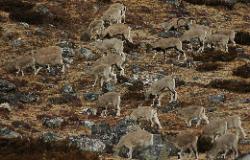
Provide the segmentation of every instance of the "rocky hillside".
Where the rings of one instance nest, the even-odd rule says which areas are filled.
[[[193,105],[203,105],[206,109],[208,118],[212,120],[216,118],[225,118],[231,115],[240,115],[242,122],[242,126],[249,137],[250,133],[250,18],[249,9],[250,5],[247,0],[214,1],[208,0],[185,0],[181,2],[176,0],[123,0],[122,3],[127,6],[126,22],[132,29],[133,44],[126,42],[124,50],[127,56],[125,67],[125,76],[118,76],[118,84],[107,83],[101,90],[99,86],[93,87],[94,77],[90,73],[94,61],[103,55],[90,42],[84,39],[89,23],[96,18],[101,17],[102,13],[110,6],[111,0],[22,0],[0,0],[0,120],[0,160],[17,160],[50,159],[61,160],[68,159],[72,160],[121,159],[113,155],[112,148],[126,132],[128,127],[135,123],[125,118],[135,108],[139,105],[150,105],[153,97],[146,102],[144,93],[148,85],[148,74],[157,80],[163,75],[176,74],[176,90],[178,94],[178,102],[169,103],[170,95],[166,95],[163,99],[162,106],[157,110],[163,129],[159,130],[145,123],[145,129],[154,134],[154,145],[146,150],[136,150],[133,154],[135,159],[145,159],[149,160],[164,159],[177,159],[177,148],[162,137],[175,135],[181,131],[190,129],[177,114],[178,109]],[[160,50],[153,60],[154,53],[148,44],[151,38],[156,36],[165,38],[182,35],[186,27],[177,30],[173,27],[167,32],[159,25],[164,22],[168,23],[175,18],[190,18],[195,19],[197,23],[216,29],[232,29],[236,31],[236,47],[229,43],[229,53],[214,49],[206,48],[203,54],[197,53],[197,40],[192,41],[194,51],[190,51],[190,45],[184,43],[184,48],[189,59],[178,61],[176,51],[170,50],[165,56]],[[34,75],[31,68],[24,70],[24,76],[16,75],[14,70],[8,70],[8,64],[18,56],[30,56],[31,50],[56,45],[62,48],[64,60],[67,65],[66,72],[62,75],[60,66],[53,66],[49,73],[44,67],[38,75]],[[101,92],[116,91],[121,93],[121,116],[116,117],[114,111],[110,110],[108,117],[100,117],[100,110],[95,103]],[[199,138],[198,147],[200,158],[205,160],[205,153],[213,146],[205,139]],[[250,153],[250,141],[248,137],[239,141],[239,155]],[[205,124],[199,126],[190,128],[200,134]],[[121,151],[120,156],[126,157],[127,149]]]

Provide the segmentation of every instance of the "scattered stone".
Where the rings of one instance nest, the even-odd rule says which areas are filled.
[[[89,101],[94,101],[98,99],[99,94],[93,93],[86,93],[85,95],[84,93],[84,98]]]
[[[200,136],[197,143],[198,152],[203,153],[204,153],[210,150],[212,147],[213,146],[212,139],[209,137]]]
[[[29,103],[36,102],[39,98],[39,96],[38,96],[33,93],[23,93],[18,92],[14,93],[2,94],[0,92],[0,102],[7,102],[12,105],[18,104],[21,103]]]
[[[74,42],[70,41],[62,41],[60,42],[56,45],[62,48],[68,48],[72,49],[76,48],[76,44]]]
[[[55,133],[53,132],[47,132],[43,134],[42,135],[40,138],[42,141],[42,142],[50,144],[61,140],[63,138],[59,136]]]
[[[250,139],[248,138],[244,138],[246,139],[240,139],[239,144],[246,145],[250,145]]]
[[[17,39],[16,39],[12,41],[11,42],[12,47],[14,47],[15,48],[20,47],[24,45],[24,41],[20,38],[19,38]]]
[[[10,112],[12,109],[9,104],[10,103],[1,103],[0,106],[0,110],[6,110]]]
[[[60,117],[52,118],[51,118],[46,117],[42,119],[43,125],[49,128],[58,128],[62,127],[63,123],[64,123],[64,119]]]
[[[80,57],[85,59],[86,60],[95,60],[97,58],[95,54],[92,54],[94,53],[90,50],[86,48],[81,48],[79,49]]]
[[[22,136],[20,134],[5,127],[3,128],[1,128],[0,131],[0,137],[3,138],[11,139],[14,138],[18,138]]]
[[[0,92],[8,92],[16,89],[16,85],[6,80],[0,79]]]
[[[97,109],[93,108],[86,108],[84,109],[79,113],[89,115],[95,115],[93,116],[97,115]]]
[[[95,125],[95,123],[91,121],[85,120],[83,121],[81,121],[81,123],[84,127],[91,128]]]
[[[162,107],[160,108],[161,112],[166,113],[172,112],[172,111],[176,110],[176,109],[181,107],[181,103],[178,101],[174,101],[176,102],[172,102],[168,104],[164,107]]]
[[[109,92],[113,91],[115,88],[115,86],[111,83],[104,83],[102,88],[102,92],[106,93]]]
[[[64,104],[68,104],[72,106],[82,106],[82,103],[80,97],[79,97],[76,95],[66,94],[61,95],[63,96],[56,97],[52,97],[48,98],[48,104],[57,104],[59,105]]]
[[[82,151],[86,151],[95,152],[101,153],[104,152],[106,147],[104,143],[98,139],[92,139],[87,137],[81,136],[73,136],[69,137],[69,146],[73,146],[77,148]]]
[[[35,28],[34,33],[35,35],[42,36],[48,36],[47,32],[43,29],[45,28],[37,27],[39,28]]]
[[[250,153],[245,153],[247,154],[240,155],[240,156],[235,159],[237,160],[249,160],[250,158]]]
[[[71,85],[69,84],[67,84],[63,86],[62,91],[64,94],[74,94],[75,92],[75,91]]]
[[[14,121],[11,123],[13,127],[17,128],[30,130],[31,129],[31,125],[23,121]]]
[[[226,99],[224,94],[219,94],[221,95],[212,95],[208,96],[208,100],[213,103],[221,103],[225,102]]]
[[[241,103],[250,103],[250,98],[245,98],[247,99],[243,99],[242,98]]]
[[[65,47],[63,48],[62,49],[62,56],[65,57],[74,57],[75,55],[75,53],[73,49],[71,48]]]
[[[39,96],[33,93],[29,93],[31,92],[27,93],[21,93],[20,96],[20,102],[24,103],[28,103],[35,102],[39,100]]]

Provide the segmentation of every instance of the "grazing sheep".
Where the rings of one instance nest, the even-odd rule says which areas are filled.
[[[120,23],[122,23],[122,19],[124,18],[123,15],[123,11],[118,8],[109,8],[103,13],[102,20],[105,22],[109,23],[109,25]]]
[[[101,64],[99,63],[110,65],[108,66],[116,65],[120,70],[120,75],[125,75],[124,71],[124,67],[123,69],[122,65],[125,61],[125,57],[124,56],[126,55],[120,55],[112,53],[107,53],[109,54],[105,55],[97,60],[95,61],[94,65],[96,65]]]
[[[117,53],[121,55],[123,54],[124,56],[123,48],[124,50],[124,42],[121,40],[116,38],[112,38],[110,39],[104,39],[103,41],[99,41],[95,42],[95,45],[99,50],[104,51],[108,51],[113,50]]]
[[[160,38],[156,40],[156,41],[151,44],[153,48],[159,48],[164,50],[165,53],[166,51],[166,49],[174,48],[182,54],[183,54],[184,58],[185,61],[187,59],[186,55],[183,50],[182,47],[182,43],[179,38],[176,38],[172,37],[170,38]],[[178,61],[180,58],[180,54],[178,54]],[[155,58],[155,55],[154,56]]]
[[[108,82],[112,80],[113,79],[115,83],[117,83],[117,79],[116,74],[115,75],[112,71],[112,67],[110,65],[104,64],[100,64],[95,66],[92,68],[92,70],[91,74],[95,76],[95,81],[93,85],[92,84],[93,88],[95,86],[97,81],[99,77],[101,77],[100,84],[102,88],[104,82]]]
[[[129,159],[132,159],[132,154],[134,149],[137,148],[145,148],[153,145],[153,134],[150,133],[142,129],[139,128],[134,131],[131,131],[129,132],[125,135],[121,137],[117,145],[114,146],[114,150],[116,155],[118,155],[121,148],[125,146],[125,147],[129,149],[128,156]]]
[[[24,76],[24,74],[23,70],[29,67],[31,67],[35,70],[33,71],[36,72],[35,61],[34,57],[31,55],[28,55],[24,56],[19,56],[15,58],[15,59],[11,61],[6,63],[5,66],[6,70],[10,71],[15,70],[17,70],[16,75],[18,75],[21,71],[22,76]]]
[[[236,46],[235,38],[236,34],[237,33],[233,30],[217,30],[212,32],[216,34],[221,34],[229,37],[229,41],[234,44],[232,45],[235,46]]]
[[[193,27],[191,28],[185,32],[184,33],[180,38],[180,39],[182,42],[186,41],[190,42],[193,38],[198,38],[200,42],[200,46],[201,46],[198,51],[199,52],[203,52],[204,50],[205,42],[208,31],[205,29],[201,27]]]
[[[88,27],[88,31],[90,35],[90,39],[93,40],[97,40],[95,39],[100,38],[104,29],[104,21],[102,20],[96,20],[98,19],[94,20],[90,23]]]
[[[188,127],[191,127],[192,124],[191,123],[193,119],[198,119],[196,126],[196,127],[200,125],[201,121],[201,120],[205,120],[208,125],[209,123],[208,117],[207,117],[205,112],[205,108],[201,106],[191,105],[193,106],[190,106],[183,108],[178,111],[178,114],[180,114],[182,119],[184,119]]]
[[[41,65],[47,65],[48,68],[47,68],[50,73],[50,65],[62,65],[62,69],[61,72],[65,73],[65,66],[63,62],[62,52],[63,52],[61,48],[57,46],[48,46],[50,47],[45,47],[35,50],[32,51],[32,55],[34,56],[36,64]],[[36,76],[42,68],[43,67],[39,67],[35,73]]]
[[[98,103],[97,101],[98,106],[105,107],[104,116],[107,116],[107,113],[108,107],[112,107],[117,109],[117,111],[116,116],[120,116],[120,112],[121,108],[120,110],[121,97],[120,93],[116,92],[109,92],[104,94],[98,98]],[[103,114],[102,115],[103,117]]]
[[[204,127],[203,132],[203,136],[207,137],[211,137],[212,138],[212,142],[214,142],[214,140],[218,137],[216,136],[220,136],[226,134],[228,126],[227,128],[227,121],[224,119],[215,119],[217,120],[210,121],[210,123]]]
[[[197,160],[198,160],[198,152],[197,147],[198,135],[192,131],[188,130],[184,131],[181,131],[181,132],[177,134],[176,138],[166,139],[175,145],[181,151],[178,154],[180,158],[178,159],[182,159],[183,151],[184,153],[187,149],[188,150],[194,154],[196,159]]]
[[[205,42],[209,44],[217,44],[221,46],[225,49],[225,52],[228,52],[228,47],[229,39],[230,37],[226,35],[222,34],[207,34],[207,36]]]
[[[133,41],[131,37],[131,27],[129,27],[129,26],[125,24],[120,24],[120,23],[118,24],[114,24],[106,28],[103,33],[103,37],[110,36],[108,37],[113,37],[119,35],[125,36],[124,37],[125,39],[132,43],[133,43]]]
[[[121,11],[121,15],[122,17],[123,23],[125,23],[126,13],[127,8],[126,7],[124,4],[120,3],[115,3],[109,6],[111,7],[108,8],[115,8]]]
[[[171,97],[170,103],[177,100],[177,93],[175,89],[175,78],[172,76],[166,76],[161,79],[157,81],[153,82],[153,83],[146,92],[145,95],[146,100],[147,100],[150,94],[154,95],[155,97],[151,106],[153,106],[158,96],[158,106],[161,106],[161,100],[165,95],[167,91],[170,91]]]
[[[133,110],[129,117],[134,120],[137,121],[141,120],[142,119],[146,120],[151,122],[151,127],[153,127],[155,123],[156,124],[158,125],[159,129],[162,129],[162,127],[159,120],[157,113],[157,110],[153,108],[148,106],[149,107],[145,107],[139,106],[139,107]]]
[[[224,135],[223,135],[217,139],[215,141],[213,148],[208,152],[206,156],[207,158],[212,160],[216,158],[217,154],[220,152],[224,152],[223,156],[224,160],[226,158],[226,154],[231,150],[233,151],[235,159],[237,156],[238,158],[238,143],[239,139],[238,135],[232,134],[233,133],[228,133]]]
[[[246,138],[246,134],[243,128],[242,129],[242,124],[240,116],[236,115],[235,116],[231,116],[226,118],[227,124],[228,129],[233,129],[233,128],[237,129],[238,134],[240,131],[240,134],[244,137],[242,138]]]

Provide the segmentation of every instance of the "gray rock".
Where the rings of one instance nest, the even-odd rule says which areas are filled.
[[[11,104],[12,105],[22,103],[27,103],[36,102],[39,98],[39,96],[33,93],[26,93],[14,92],[16,93],[12,93],[2,94],[0,92],[0,102],[7,102]]]
[[[42,36],[47,36],[48,35],[46,31],[45,32],[44,28],[38,27],[39,28],[35,28],[34,33],[35,35]]]
[[[62,91],[64,94],[74,94],[75,92],[73,88],[70,84],[67,84],[63,86]]]
[[[240,155],[240,156],[235,159],[237,160],[250,160],[250,153],[245,153],[247,154]]]
[[[221,95],[212,95],[208,96],[208,100],[213,103],[223,103],[226,99],[224,94],[219,94]]]
[[[84,109],[79,113],[89,115],[94,115],[94,117],[97,113],[97,109],[93,108],[86,108]]]
[[[98,99],[99,94],[93,93],[86,93],[85,95],[84,93],[84,98],[89,101],[94,101]]]
[[[102,90],[104,93],[113,91],[115,88],[115,86],[111,83],[104,83],[104,86],[103,84]]]
[[[71,48],[65,47],[63,48],[62,49],[62,56],[65,57],[74,57],[75,55],[75,53],[73,49]]]
[[[79,49],[80,57],[85,59],[88,60],[95,60],[97,58],[95,54],[92,54],[94,53],[90,50],[86,48],[81,48]]]
[[[73,137],[69,137],[69,146],[73,146],[77,148],[82,151],[86,151],[95,152],[101,153],[104,152],[106,147],[104,143],[98,139],[92,139],[87,137],[77,136],[71,136]]]
[[[248,138],[244,138],[246,139],[240,139],[239,144],[246,145],[250,145],[250,139]]]
[[[52,143],[56,142],[62,139],[62,137],[58,136],[56,133],[52,132],[47,132],[43,134],[42,135],[40,138],[42,141],[42,142],[51,144]]]
[[[132,64],[131,69],[132,67],[132,72],[134,73],[138,73],[142,72],[142,68],[139,66],[135,64]]]
[[[8,138],[9,139],[21,137],[21,135],[20,134],[5,127],[3,128],[1,128],[0,131],[0,137],[3,138]]]
[[[81,121],[81,123],[84,127],[91,128],[95,125],[95,123],[91,121],[85,120],[83,121]]]
[[[74,42],[70,41],[62,41],[60,42],[56,45],[62,48],[69,48],[73,49],[77,47],[76,46]]]
[[[39,96],[33,93],[29,92],[30,93],[22,93],[21,92],[19,101],[23,103],[28,103],[35,102],[39,100]]]
[[[21,38],[17,38],[19,39],[16,39],[12,41],[11,42],[12,47],[16,48],[24,45],[25,43]]]
[[[43,125],[49,128],[57,128],[62,127],[63,122],[64,124],[64,119],[60,117],[53,118],[49,118],[45,117],[42,121],[43,121]]]
[[[170,31],[165,31],[158,33],[158,36],[161,37],[166,38],[175,37],[179,37],[181,34],[179,32],[172,30],[168,30]]]
[[[250,103],[250,98],[245,98],[247,99],[243,99],[239,102],[244,103]]]
[[[8,92],[16,89],[16,85],[6,80],[0,79],[0,92]]]

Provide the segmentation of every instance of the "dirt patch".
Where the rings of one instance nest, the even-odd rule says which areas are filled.
[[[240,80],[225,80],[217,79],[212,81],[208,84],[207,88],[208,87],[210,87],[219,89],[223,89],[234,92],[243,93],[249,93],[250,91],[250,83],[246,81]]]
[[[244,78],[250,78],[250,64],[246,64],[244,65],[239,67],[233,71],[233,75],[238,76]]]
[[[246,45],[250,45],[250,33],[249,32],[241,31],[236,33],[235,41],[237,44]]]
[[[67,159],[74,160],[78,160],[82,159],[87,160],[98,160],[98,156],[96,154],[87,152],[81,152],[76,149],[72,149],[68,147],[66,141],[62,141],[51,144],[45,144],[40,141],[41,140],[31,139],[14,139],[16,140],[1,139],[0,142],[0,152],[1,160],[35,160],[33,159],[40,160],[48,159],[61,160]]]
[[[184,0],[190,3],[202,5],[206,5],[217,6],[225,6],[231,9],[232,9],[233,5],[236,4],[237,1],[235,0]]]
[[[222,65],[218,63],[217,63],[207,62],[209,63],[205,63],[197,66],[196,69],[197,71],[202,72],[206,72],[215,71],[220,69]]]
[[[193,55],[193,60],[197,61],[208,62],[219,62],[217,61],[226,62],[233,61],[236,57],[237,59],[238,54],[236,48],[233,48],[229,47],[229,53],[225,53],[221,51],[217,50],[206,52],[208,53],[197,54]]]

